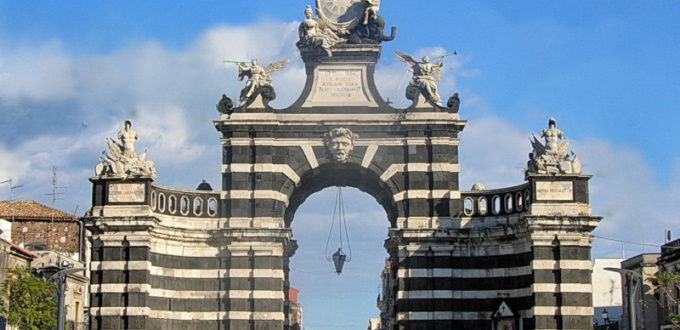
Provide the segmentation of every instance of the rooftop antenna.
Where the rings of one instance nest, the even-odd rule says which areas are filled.
[[[51,222],[48,231],[48,241],[51,247],[51,233],[53,230],[53,226],[56,208],[55,210],[55,202],[58,200],[62,200],[64,199],[57,196],[65,194],[57,191],[60,189],[65,189],[66,187],[57,186],[57,172],[58,168],[55,164],[52,168],[53,175],[52,178],[52,192],[44,195],[52,197],[52,201]]]
[[[12,183],[13,179],[11,178],[9,179],[4,181],[0,183],[1,184],[9,183],[10,187],[10,197],[9,201],[14,201],[15,199],[13,193],[14,190],[18,188],[23,187],[23,183],[22,185],[17,185],[13,186]],[[15,198],[18,199],[20,198]]]
[[[0,182],[0,184],[9,183],[10,189],[10,199],[9,201],[11,202],[15,200],[14,196],[13,191],[18,188],[23,187],[23,183],[22,185],[12,185],[12,178],[9,179],[2,182]],[[14,203],[10,203],[11,215],[11,221],[13,227],[13,223],[15,216],[14,207]],[[18,199],[20,198],[15,198]]]
[[[56,200],[63,200],[63,198],[58,198],[59,195],[63,195],[65,193],[62,193],[58,192],[58,189],[64,189],[68,187],[63,187],[57,186],[57,173],[58,167],[53,165],[52,170],[53,174],[52,179],[52,192],[44,195],[53,197],[52,198],[52,208],[54,208]],[[52,220],[54,219],[54,213],[53,211]]]

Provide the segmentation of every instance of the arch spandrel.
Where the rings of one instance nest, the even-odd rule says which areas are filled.
[[[301,179],[300,183],[292,192],[289,196],[289,203],[284,216],[288,227],[292,221],[295,213],[300,205],[312,194],[328,187],[337,186],[348,186],[356,188],[374,197],[379,204],[383,207],[392,226],[394,227],[399,216],[403,216],[403,209],[398,208],[398,203],[394,202],[393,195],[395,195],[394,190],[385,183],[381,181],[379,176],[375,173],[357,164],[348,162],[339,164],[335,163],[324,163],[314,170],[308,171]]]
[[[427,127],[410,119],[402,118],[395,121],[395,116],[374,115],[372,121],[366,123],[356,120],[351,122],[336,120],[319,125],[311,119],[305,122],[297,116],[294,125],[284,121],[288,115],[280,114],[274,128],[260,132],[249,131],[247,139],[243,134],[234,134],[224,140],[226,159],[233,161],[223,165],[225,178],[223,190],[228,206],[222,216],[226,218],[261,217],[276,217],[288,225],[300,201],[310,194],[329,186],[354,186],[373,195],[386,211],[393,226],[397,227],[397,219],[420,218],[431,218],[431,226],[436,227],[437,219],[457,214],[455,200],[459,199],[457,154],[458,146],[457,131],[452,132],[450,128],[432,131],[432,124]],[[351,131],[356,136],[352,148],[342,160],[334,160],[324,139],[327,133],[337,129]],[[448,114],[449,118],[442,117],[462,126],[457,120],[457,114]],[[243,200],[252,196],[256,200]],[[248,202],[256,206],[247,207]]]

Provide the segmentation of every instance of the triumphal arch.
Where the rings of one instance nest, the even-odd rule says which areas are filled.
[[[290,226],[298,206],[311,194],[329,186],[352,186],[372,195],[384,209],[391,227],[384,245],[391,261],[380,316],[388,329],[591,329],[592,317],[590,235],[601,219],[592,215],[588,189],[589,175],[582,174],[579,159],[569,152],[569,144],[553,119],[532,142],[523,184],[492,190],[479,185],[463,191],[459,184],[459,147],[466,122],[460,115],[458,94],[443,99],[437,85],[446,57],[417,59],[400,51],[396,54],[414,74],[404,91],[411,105],[403,109],[394,108],[379,95],[374,79],[375,66],[382,54],[381,43],[395,39],[396,28],[385,34],[385,21],[379,14],[379,1],[348,0],[344,6],[318,0],[315,10],[307,6],[297,45],[306,69],[306,83],[300,97],[286,109],[273,109],[268,103],[275,98],[275,72],[286,69],[287,59],[262,66],[255,59],[250,63],[236,63],[245,86],[238,97],[221,96],[214,125],[221,135],[222,171],[221,191],[214,191],[204,183],[196,190],[182,190],[155,185],[156,173],[151,155],[137,154],[133,144],[144,136],[135,132],[128,120],[116,139],[107,140],[109,149],[97,165],[93,185],[93,206],[84,220],[91,233],[91,329],[288,329],[289,261],[296,249]]]

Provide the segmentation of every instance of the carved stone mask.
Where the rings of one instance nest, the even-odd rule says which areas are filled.
[[[332,159],[337,162],[346,162],[350,152],[353,148],[353,142],[358,136],[352,133],[349,129],[343,128],[336,128],[324,135],[326,147]]]

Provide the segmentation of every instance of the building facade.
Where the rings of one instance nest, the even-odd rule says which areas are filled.
[[[680,290],[678,287],[679,283],[669,283],[666,290],[659,290],[657,295],[658,301],[657,305],[660,309],[660,329],[674,329],[678,327],[673,324],[669,318],[670,314],[680,314]],[[676,239],[663,245],[661,249],[661,254],[657,261],[658,265],[658,274],[676,274],[680,273],[680,239]]]
[[[261,67],[255,59],[251,65],[239,64],[240,76],[248,78],[237,105],[224,94],[217,106],[221,115],[213,122],[221,137],[222,169],[222,191],[180,190],[154,185],[156,174],[153,164],[133,151],[137,136],[128,120],[118,136],[122,144],[109,141],[110,154],[97,168],[93,182],[93,206],[86,219],[92,245],[92,329],[288,329],[293,325],[289,316],[290,271],[288,265],[297,247],[291,227],[296,211],[309,195],[329,186],[353,186],[373,196],[384,209],[391,226],[385,246],[389,256],[389,300],[380,316],[391,329],[592,329],[591,234],[602,218],[592,215],[588,187],[589,176],[580,172],[580,161],[568,154],[568,145],[553,119],[541,133],[545,144],[535,138],[524,182],[514,187],[486,190],[479,185],[467,192],[459,187],[459,135],[467,123],[458,113],[460,101],[456,93],[444,104],[435,86],[443,64],[440,58],[433,62],[396,52],[414,74],[405,92],[412,105],[405,109],[395,109],[379,95],[374,79],[375,67],[383,51],[380,43],[395,38],[384,34],[385,20],[376,14],[340,23],[327,15],[321,1],[316,19],[308,6],[297,45],[306,69],[306,84],[298,100],[285,109],[272,109],[268,103],[276,96],[269,75],[286,67],[287,60]]]
[[[86,264],[81,258],[85,258],[85,233],[80,218],[34,201],[2,201],[0,205],[0,223],[3,229],[3,235],[9,240],[16,251],[22,251],[31,255],[30,260],[20,266],[31,267],[38,276],[48,278],[66,265],[70,267],[82,267]],[[89,304],[89,279],[83,272],[69,275],[67,279],[68,284],[65,293],[68,308],[64,318],[66,322],[74,325],[74,329],[84,329],[87,319],[86,315]]]
[[[67,254],[73,258],[79,260],[84,256],[84,229],[80,222],[80,218],[62,211],[55,209],[34,201],[1,201],[0,206],[0,220],[9,231],[5,238],[31,251],[55,251],[63,254]]]

